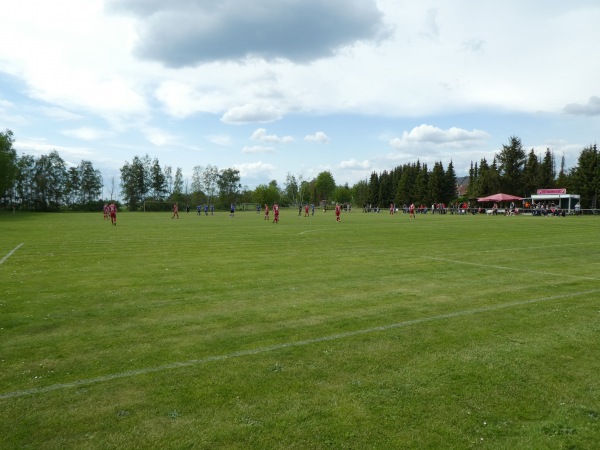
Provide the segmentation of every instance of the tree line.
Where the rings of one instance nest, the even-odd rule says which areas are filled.
[[[377,174],[372,172],[370,179],[358,183],[352,188],[353,196],[357,204],[368,204],[379,207],[385,207],[393,203],[400,205],[413,203],[427,205],[434,203],[473,202],[478,198],[501,192],[526,198],[537,193],[537,189],[565,188],[567,192],[581,195],[581,208],[596,208],[596,200],[600,190],[600,154],[595,144],[585,147],[580,153],[575,167],[567,169],[563,155],[558,173],[556,169],[556,159],[554,153],[549,149],[542,155],[538,156],[532,148],[527,154],[518,136],[512,136],[499,152],[494,155],[491,164],[484,158],[470,165],[466,194],[459,196],[457,181],[452,161],[444,168],[441,162],[436,162],[431,170],[419,161]]]
[[[370,173],[370,177],[353,185],[337,185],[331,172],[323,171],[312,179],[288,173],[282,187],[275,180],[251,190],[241,184],[240,171],[231,168],[221,169],[213,165],[195,166],[190,180],[184,178],[181,168],[163,167],[157,158],[151,159],[148,155],[136,156],[120,168],[120,179],[118,183],[113,177],[105,187],[100,171],[96,170],[90,161],[83,160],[76,167],[68,167],[56,150],[36,158],[30,155],[17,155],[13,147],[14,137],[10,129],[0,133],[0,199],[3,207],[27,210],[50,211],[66,208],[76,210],[100,210],[104,202],[120,198],[129,210],[163,210],[174,202],[191,205],[211,204],[218,208],[228,208],[230,203],[278,204],[288,206],[309,203],[347,203],[361,206],[386,207],[390,205],[446,203],[469,200],[499,192],[528,197],[539,188],[567,188],[568,192],[580,194],[582,208],[591,208],[600,189],[600,155],[595,144],[582,150],[576,167],[566,170],[563,156],[557,175],[555,156],[549,149],[540,157],[532,150],[527,154],[518,137],[511,137],[490,163],[484,158],[470,165],[467,194],[460,198],[457,191],[457,179],[452,160],[445,169],[442,162],[434,162],[432,169],[419,161],[402,165],[388,171]],[[102,199],[104,190],[110,198]]]
[[[567,170],[565,166],[565,157],[561,157],[560,170],[556,172],[556,159],[554,153],[548,148],[542,157],[537,155],[532,148],[527,154],[518,137],[513,136],[509,139],[509,143],[503,146],[501,151],[495,155],[490,164],[484,157],[479,163],[471,164],[467,196],[471,198],[476,198],[499,192],[526,197],[536,194],[538,188],[565,188],[568,193],[579,194],[582,208],[595,208],[596,197],[600,192],[600,155],[596,144],[585,147],[580,153],[576,166]]]
[[[122,197],[129,210],[161,210],[167,208],[169,203],[177,203],[194,205],[211,204],[221,208],[229,207],[229,203],[238,203],[242,197],[247,196],[243,190],[240,182],[241,178],[238,170],[229,168],[221,170],[211,165],[194,167],[192,176],[191,185],[188,179],[184,179],[182,169],[178,167],[174,172],[172,166],[161,166],[157,158],[152,159],[147,155],[134,157],[131,163],[127,162],[120,168],[121,178],[120,184]]]
[[[62,207],[66,206],[72,209],[87,210],[98,210],[102,188],[102,178],[100,172],[94,168],[90,161],[82,160],[80,164],[74,167],[68,167],[56,150],[36,158],[30,155],[18,156],[12,146],[14,140],[12,131],[0,132],[0,200],[4,207],[16,207],[22,210],[51,211],[58,210]]]

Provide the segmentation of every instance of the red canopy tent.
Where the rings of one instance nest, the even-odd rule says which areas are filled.
[[[509,201],[522,200],[522,197],[515,196],[502,193],[498,193],[487,197],[478,198],[478,202],[498,202]]]

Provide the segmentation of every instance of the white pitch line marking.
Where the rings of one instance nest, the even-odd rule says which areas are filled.
[[[316,229],[312,230],[308,230],[298,233],[301,235],[305,234],[306,233],[316,232],[318,231],[322,231],[325,229]]]
[[[533,246],[528,246],[526,250],[536,250],[541,249],[545,250],[549,248],[560,248],[565,247],[584,246],[588,247],[598,245],[600,244],[600,242],[582,242],[580,243],[552,244],[547,245]],[[514,251],[522,251],[522,248],[494,248],[496,249],[479,250],[475,252],[461,252],[461,255],[479,255],[482,253],[488,253],[505,252],[503,253]]]
[[[1,265],[15,252],[24,244],[22,243],[21,243],[11,251],[4,257],[0,260],[0,265]]]
[[[0,400],[23,397],[30,395],[40,394],[92,384],[153,373],[180,368],[201,365],[211,362],[227,360],[227,359],[260,354],[278,350],[303,346],[318,343],[337,340],[376,332],[387,331],[393,329],[440,320],[498,310],[512,307],[580,296],[599,293],[600,289],[594,289],[580,292],[562,294],[553,296],[472,309],[417,319],[365,329],[352,331],[305,340],[285,343],[234,352],[228,354],[211,356],[204,358],[185,361],[111,374],[94,378],[78,380],[73,382],[57,384],[44,387],[4,393],[0,395]]]
[[[554,276],[558,277],[580,279],[594,281],[600,281],[600,279],[591,277],[579,276],[575,275],[561,274],[549,272],[539,271],[503,266],[493,265],[471,262],[460,261],[443,258],[433,257],[421,256],[422,259],[434,260],[435,261],[447,262],[455,264],[468,265],[486,268],[512,271],[523,272],[534,274],[549,276]]]

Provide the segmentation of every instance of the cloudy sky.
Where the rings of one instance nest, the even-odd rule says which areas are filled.
[[[189,179],[197,164],[239,169],[243,184],[251,188],[274,179],[282,185],[288,173],[308,179],[327,169],[339,184],[367,179],[372,171],[381,172],[412,161],[454,163],[457,175],[467,175],[471,161],[490,160],[513,135],[519,137],[527,151],[544,152],[548,148],[572,167],[580,151],[600,138],[600,3],[596,0],[557,1],[483,0],[53,0],[4,0],[0,44],[0,128],[13,130],[17,152],[38,156],[56,150],[71,165],[90,159],[106,180],[119,176],[119,168],[136,155],[157,158],[162,166],[180,167]]]

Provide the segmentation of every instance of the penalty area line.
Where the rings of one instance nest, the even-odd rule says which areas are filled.
[[[22,243],[18,245],[5,256],[0,260],[0,265],[1,265],[14,253],[24,244]]]
[[[428,317],[420,318],[392,324],[341,333],[304,340],[278,344],[219,355],[145,368],[106,375],[88,379],[83,379],[67,383],[56,384],[43,387],[11,392],[0,394],[0,400],[22,397],[90,385],[113,380],[128,378],[140,375],[144,375],[176,369],[202,365],[212,362],[224,361],[228,359],[262,354],[278,350],[294,348],[368,334],[396,329],[424,323],[504,309],[514,307],[593,294],[600,293],[600,289],[594,289],[585,291],[561,294],[552,296],[465,310]]]
[[[600,281],[600,279],[591,277],[563,274],[525,269],[510,267],[506,266],[492,265],[480,263],[454,260],[445,258],[421,256],[422,259],[444,262],[460,265],[468,265],[485,268],[528,273],[548,276],[552,276],[576,279],[580,279],[594,281]]]

